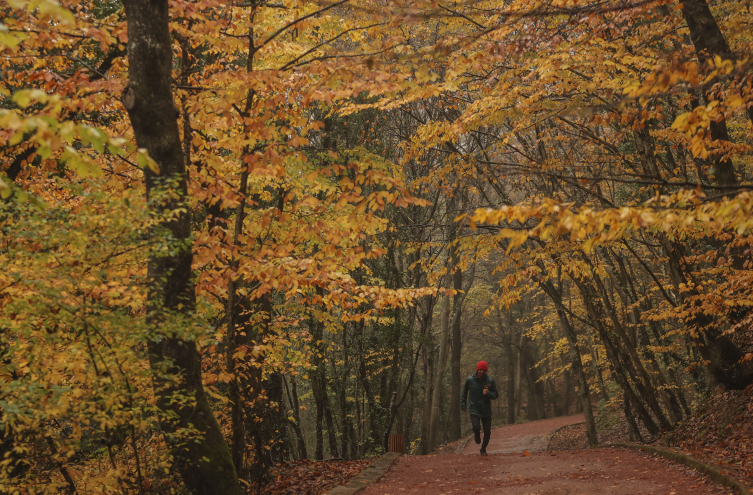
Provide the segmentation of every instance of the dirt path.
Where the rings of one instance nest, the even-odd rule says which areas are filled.
[[[461,455],[426,456],[402,456],[380,481],[365,489],[362,495],[403,495],[407,494],[438,495],[462,494],[549,495],[583,495],[598,494],[627,495],[691,495],[724,494],[731,492],[708,482],[693,471],[662,459],[623,449],[600,449],[576,451],[544,452],[549,434],[561,426],[583,421],[581,415],[496,428],[492,430],[492,439],[488,448],[489,456],[469,455],[478,453],[478,447],[472,440]]]
[[[492,428],[490,443],[487,448],[487,453],[508,453],[528,451],[533,452],[545,451],[551,434],[558,428],[569,425],[584,422],[585,418],[584,413],[574,415],[501,427]],[[463,450],[462,454],[478,454],[480,448],[472,439]]]

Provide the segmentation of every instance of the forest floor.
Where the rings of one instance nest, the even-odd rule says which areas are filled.
[[[673,430],[649,442],[656,446],[673,450],[693,457],[707,464],[713,465],[720,471],[748,486],[753,486],[753,402],[750,398],[753,394],[753,385],[742,391],[718,391],[699,405],[692,416],[683,421]],[[551,439],[548,450],[555,451],[587,448],[584,424],[578,424],[559,430]],[[600,443],[629,443],[627,427],[623,417],[620,421],[611,421],[607,424],[598,425]],[[643,431],[644,438],[648,440],[648,435]]]
[[[345,485],[351,479],[358,475],[364,468],[370,464],[371,460],[339,461],[335,460],[317,461],[302,460],[277,465],[271,474],[271,481],[259,490],[261,495],[318,495],[338,485]],[[256,493],[253,489],[249,493]]]
[[[609,448],[544,452],[547,443],[540,440],[563,426],[583,419],[578,415],[494,428],[488,450],[490,455],[480,457],[477,453],[478,446],[471,440],[462,454],[454,455],[402,456],[380,480],[361,493],[365,495],[427,494],[448,495],[454,493],[528,495],[575,495],[596,494],[637,495],[724,494],[732,492],[709,482],[694,471],[656,457],[629,450]]]

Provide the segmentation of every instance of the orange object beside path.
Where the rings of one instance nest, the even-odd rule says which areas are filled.
[[[404,435],[399,435],[391,434],[389,437],[389,452],[397,452],[403,454],[405,453],[404,442]]]

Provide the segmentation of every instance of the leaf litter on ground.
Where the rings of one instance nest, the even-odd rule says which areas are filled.
[[[337,460],[316,461],[302,460],[278,465],[272,469],[270,482],[260,489],[259,494],[264,495],[319,495],[323,493],[337,485],[344,485],[362,471],[372,461],[366,460],[345,461]]]
[[[753,393],[753,384],[742,391],[716,391],[696,408],[692,415],[681,422],[671,431],[665,433],[653,440],[645,431],[641,431],[643,438],[655,446],[670,449],[689,456],[709,465],[748,486],[753,486],[753,402],[750,397]],[[584,423],[566,427],[556,432],[550,440],[547,450],[554,451],[584,449],[588,448]],[[599,443],[639,443],[630,442],[628,428],[624,416],[620,415],[620,420],[607,428],[599,428],[597,416],[597,426]]]

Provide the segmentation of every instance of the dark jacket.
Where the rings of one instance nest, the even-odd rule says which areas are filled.
[[[460,401],[461,409],[464,410],[469,407],[469,414],[481,417],[490,417],[492,414],[490,401],[498,398],[498,394],[494,380],[488,374],[482,379],[478,378],[475,373],[466,379],[465,384],[461,393]],[[483,389],[488,386],[488,391],[486,395],[483,394]]]

